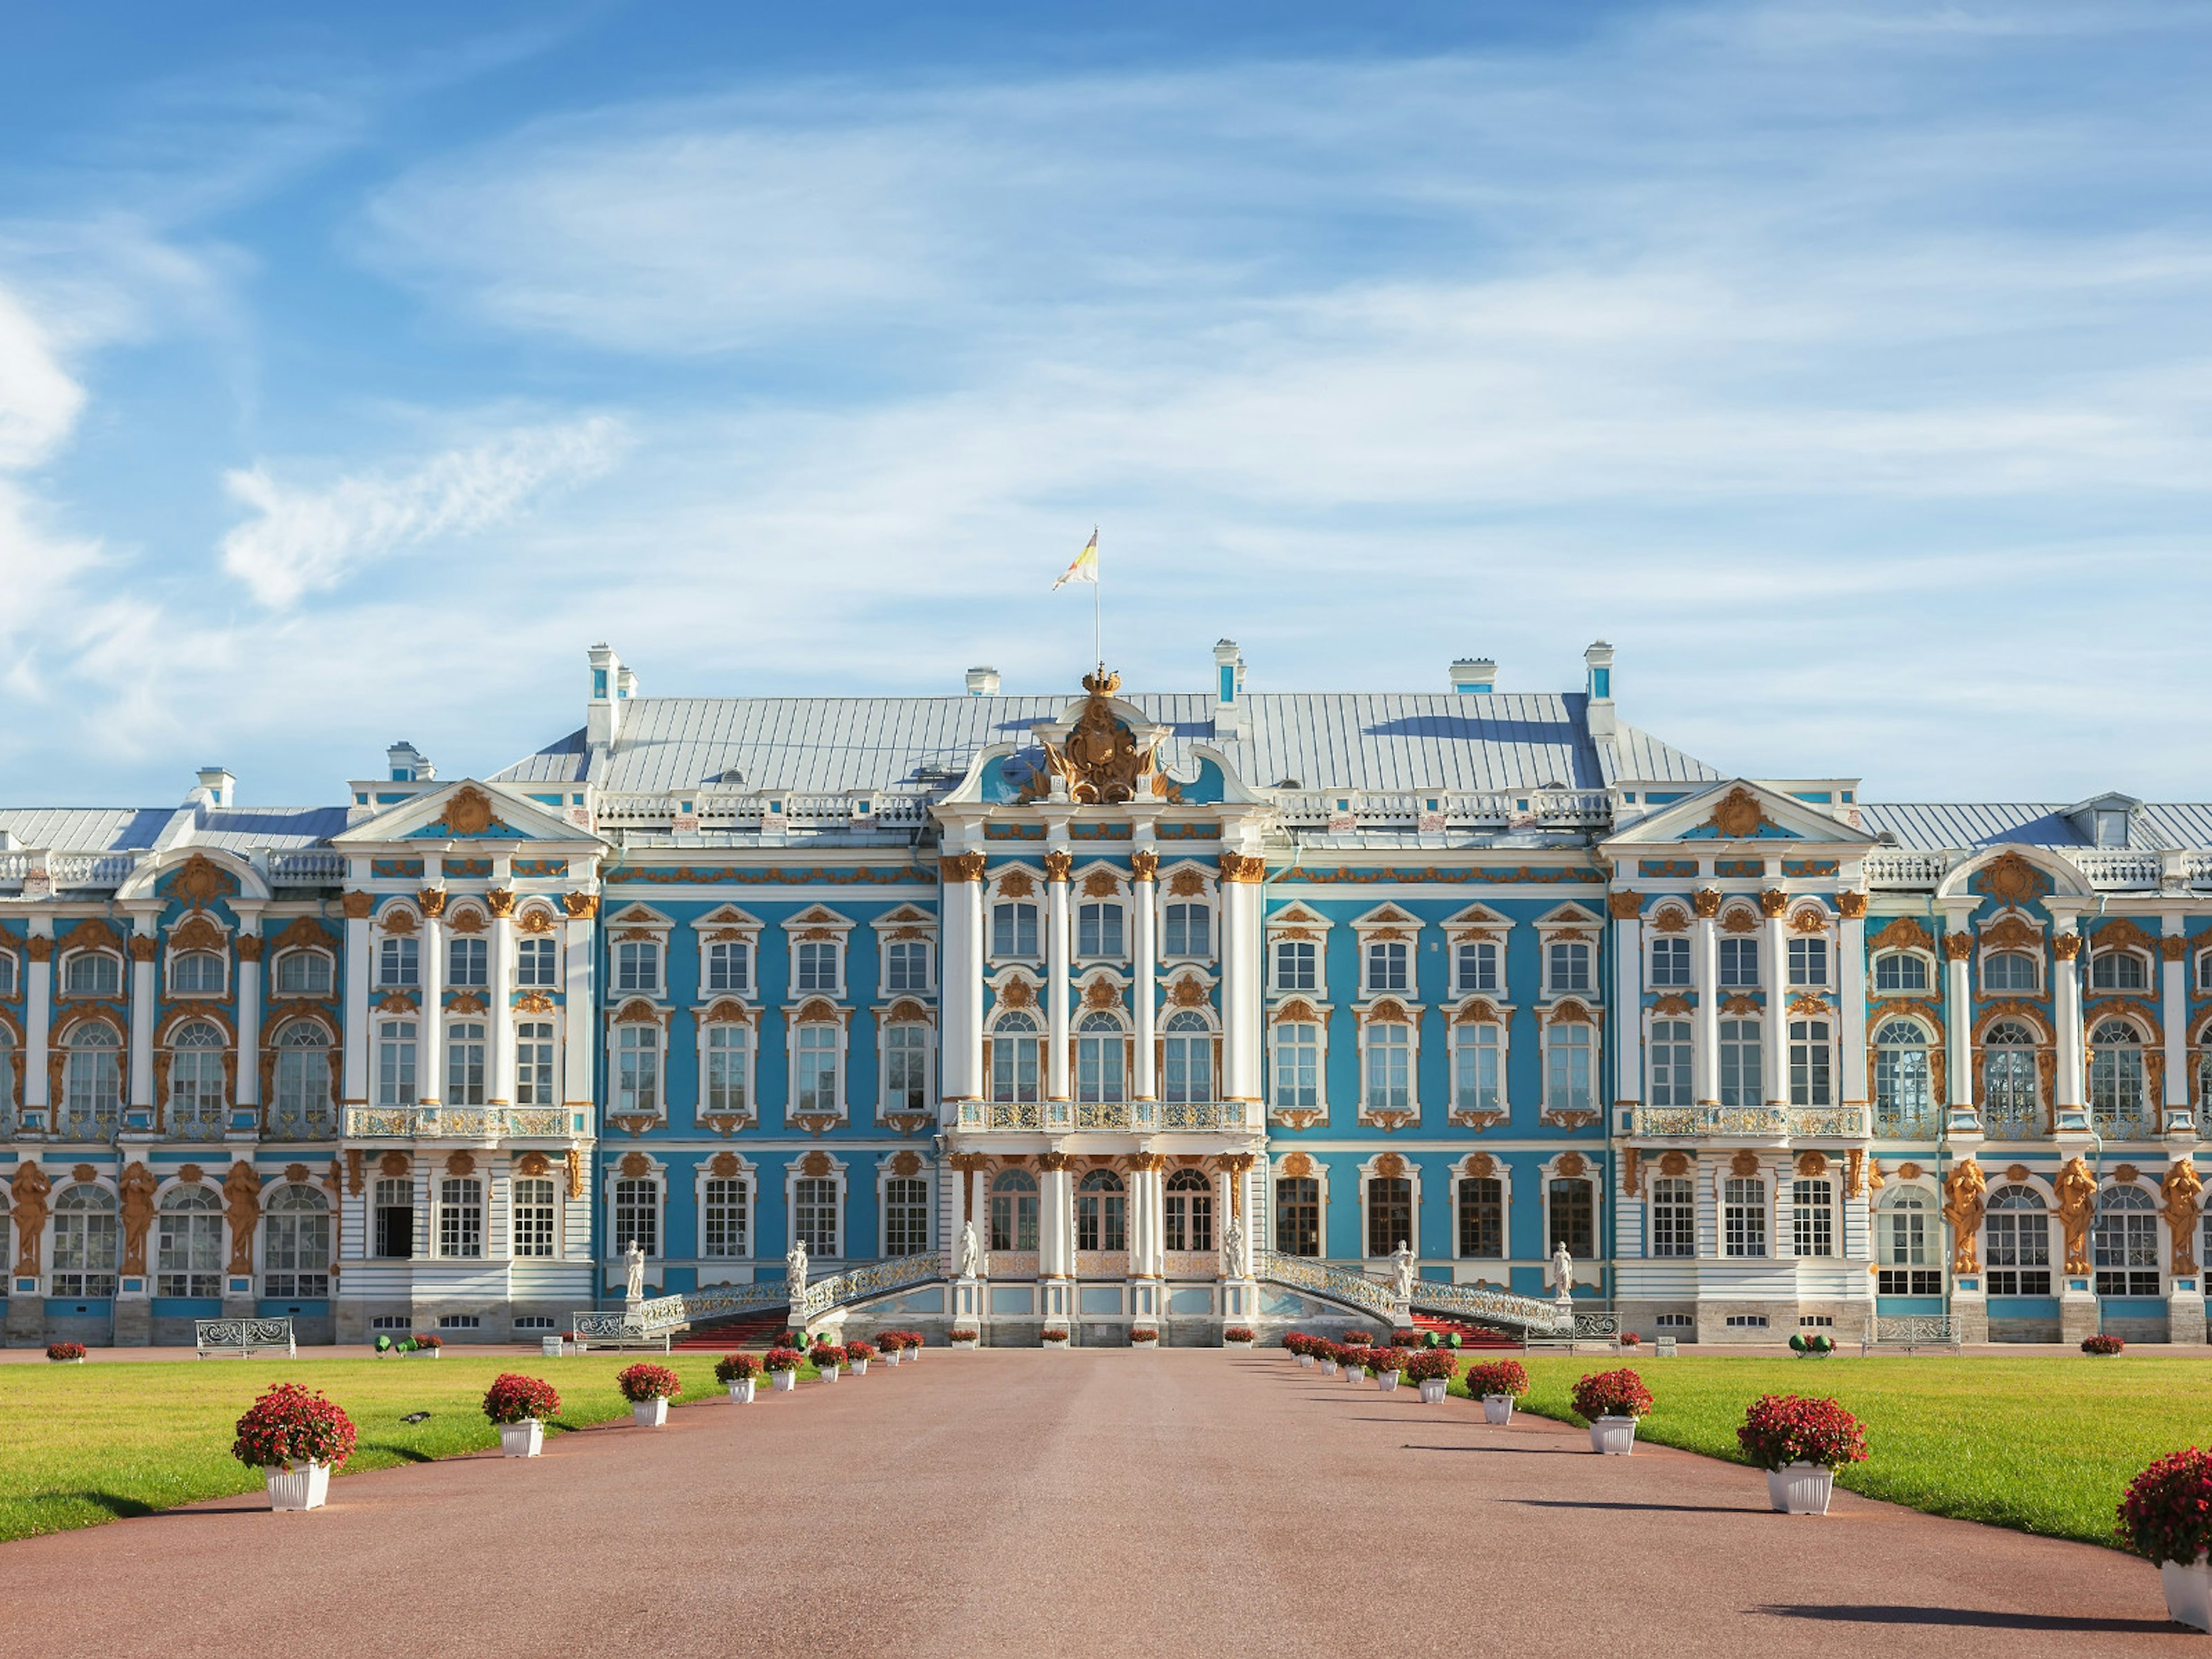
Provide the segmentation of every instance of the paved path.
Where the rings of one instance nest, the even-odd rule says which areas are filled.
[[[1967,1648],[2076,1655],[2212,1651],[2166,1621],[2154,1570],[2113,1553],[1923,1516],[1841,1494],[1827,1521],[1771,1515],[1759,1473],[1650,1446],[1626,1461],[1590,1456],[1585,1433],[1528,1417],[1494,1430],[1464,1401],[1431,1407],[1298,1370],[1280,1353],[938,1351],[923,1363],[732,1407],[723,1401],[678,1409],[658,1432],[617,1426],[558,1436],[535,1463],[477,1457],[339,1479],[327,1511],[276,1516],[258,1499],[231,1499],[0,1548],[0,1652],[16,1659],[50,1655],[469,1654],[666,1659],[668,1656],[1289,1653],[1711,1654],[1764,1659],[1863,1650],[1954,1657]]]

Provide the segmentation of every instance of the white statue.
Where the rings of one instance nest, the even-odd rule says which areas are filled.
[[[1571,1295],[1574,1281],[1572,1257],[1563,1240],[1556,1248],[1553,1259],[1553,1268],[1555,1297],[1564,1297]]]
[[[624,1253],[626,1268],[625,1295],[628,1301],[635,1303],[642,1299],[644,1295],[645,1254],[633,1237],[626,1243]]]
[[[1240,1279],[1245,1276],[1244,1236],[1240,1216],[1232,1213],[1227,1222],[1223,1238],[1222,1257],[1224,1278]]]
[[[1414,1280],[1414,1256],[1407,1242],[1401,1240],[1393,1253],[1394,1270],[1394,1292],[1395,1299],[1402,1303],[1410,1303]]]
[[[963,1223],[959,1250],[960,1276],[973,1279],[985,1276],[984,1255],[974,1221],[971,1217]]]
[[[808,1274],[808,1259],[804,1237],[796,1240],[787,1257],[787,1277],[790,1301],[795,1309],[799,1303],[806,1288]]]

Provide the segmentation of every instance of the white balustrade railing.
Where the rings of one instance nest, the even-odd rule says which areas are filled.
[[[890,829],[908,829],[927,822],[931,798],[915,793],[702,792],[604,793],[593,798],[594,817],[601,827],[672,829],[679,819],[696,822],[701,829],[758,830],[772,825],[805,830],[866,828],[878,823]]]
[[[344,1133],[347,1139],[456,1139],[485,1142],[510,1138],[575,1138],[587,1133],[586,1113],[566,1108],[413,1106],[410,1107],[348,1106],[344,1112]]]
[[[271,885],[315,885],[333,884],[343,881],[346,872],[346,855],[334,851],[312,850],[272,854],[268,860],[268,876]]]
[[[1416,828],[1432,823],[1441,828],[1499,827],[1520,821],[1560,828],[1603,827],[1611,822],[1611,797],[1602,790],[1546,790],[1498,792],[1435,791],[1341,791],[1287,789],[1272,793],[1277,817],[1287,828],[1315,828],[1345,823],[1379,828]]]
[[[2060,853],[2080,869],[2092,887],[2102,889],[2157,889],[2160,884],[2163,861],[2157,852],[2063,848]]]
[[[1868,853],[1863,861],[1863,872],[1869,887],[1881,889],[1932,887],[1947,874],[1954,860],[1948,853],[1887,850]]]

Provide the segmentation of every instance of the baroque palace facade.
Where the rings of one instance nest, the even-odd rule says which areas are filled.
[[[1574,1297],[1653,1335],[1778,1343],[1803,1328],[1856,1336],[1875,1312],[1951,1314],[1968,1337],[2205,1340],[2197,1149],[2212,1020],[2212,805],[1875,805],[1848,779],[1731,779],[1620,720],[1601,643],[1577,694],[1501,692],[1491,663],[1460,661],[1435,695],[1252,694],[1226,641],[1205,693],[1127,696],[1102,671],[1079,696],[1004,696],[988,669],[948,697],[647,699],[611,651],[593,649],[583,729],[487,779],[444,780],[408,744],[330,808],[241,807],[215,769],[173,810],[0,809],[0,1157],[9,1341],[175,1342],[215,1315],[289,1315],[309,1341],[417,1328],[494,1340],[568,1328],[577,1311],[621,1304],[632,1240],[655,1297],[781,1283],[796,1243],[820,1272],[938,1256],[872,1312],[1033,1342],[1048,1323],[1109,1343],[1136,1322],[1211,1342],[1224,1324],[1314,1318],[1313,1268],[1554,1298],[1553,1255],[1572,1256]]]

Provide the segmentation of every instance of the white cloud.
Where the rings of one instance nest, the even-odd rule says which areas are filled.
[[[610,416],[595,416],[574,422],[515,429],[484,443],[445,452],[407,473],[349,475],[320,488],[292,488],[281,483],[261,465],[225,475],[230,496],[258,515],[234,527],[222,540],[222,563],[265,605],[287,608],[308,592],[333,588],[361,565],[438,538],[473,535],[520,512],[531,499],[552,488],[593,478],[611,467],[623,446],[622,425]]]

